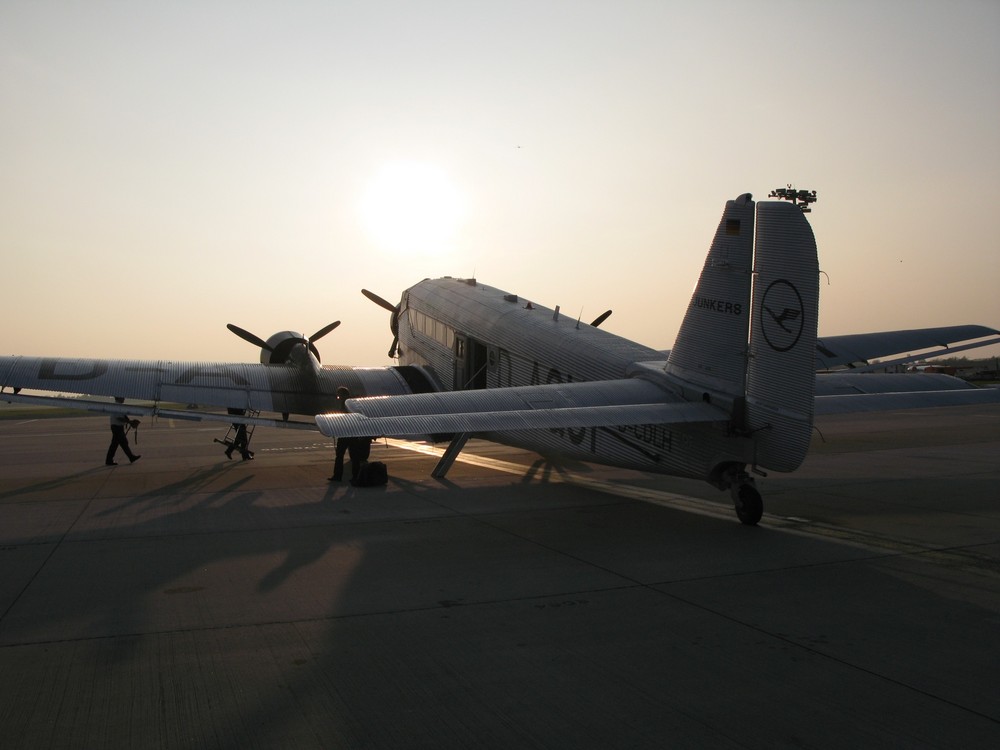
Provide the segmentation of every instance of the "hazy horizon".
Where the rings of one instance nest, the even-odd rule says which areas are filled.
[[[819,192],[812,223],[822,266],[820,335],[977,323],[1000,329],[1000,250],[992,201],[1000,192],[1000,6],[986,0],[811,3],[519,2],[488,6],[451,2],[291,2],[273,6],[223,2],[135,6],[121,2],[40,3],[11,0],[0,7],[1,238],[4,273],[2,354],[257,362],[258,350],[225,330],[230,321],[263,337],[288,328],[308,335],[336,319],[344,323],[319,343],[325,364],[388,365],[388,314],[360,295],[362,286],[395,303],[403,289],[428,276],[469,276],[587,320],[614,308],[603,328],[660,350],[671,347],[726,200],[750,191],[758,200],[787,183]],[[1000,356],[996,346],[958,354],[972,358]]]

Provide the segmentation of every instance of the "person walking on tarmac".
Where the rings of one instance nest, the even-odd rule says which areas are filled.
[[[344,457],[348,450],[352,440],[349,438],[338,437],[336,441],[334,467],[332,476],[328,478],[328,481],[341,481],[343,472]],[[339,386],[336,392],[336,403],[334,411],[347,412],[346,401],[350,396],[350,392],[348,388],[344,386]],[[352,468],[353,466],[353,456],[352,458]]]
[[[247,424],[244,422],[238,423],[233,421],[231,431],[233,435],[232,440],[216,441],[221,442],[227,445],[225,452],[228,459],[232,459],[232,454],[234,450],[238,451],[241,455],[243,461],[253,460],[254,456],[253,452],[249,450],[249,438]],[[229,407],[227,412],[233,416],[243,416],[247,413],[245,409]]]
[[[233,423],[234,435],[232,443],[225,451],[227,458],[231,459],[233,450],[238,451],[241,455],[243,461],[254,460],[254,453],[248,449],[248,442],[247,427],[245,423]]]
[[[121,447],[131,464],[140,459],[141,455],[132,453],[126,434],[127,427],[137,428],[139,424],[139,419],[130,419],[127,414],[112,414],[110,418],[110,426],[112,437],[106,458],[106,465],[113,466],[118,463],[114,460],[118,447]]]

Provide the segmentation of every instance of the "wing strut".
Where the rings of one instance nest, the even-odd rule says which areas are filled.
[[[470,437],[470,433],[458,433],[453,438],[451,442],[439,461],[431,473],[431,476],[436,479],[443,479],[455,461]]]

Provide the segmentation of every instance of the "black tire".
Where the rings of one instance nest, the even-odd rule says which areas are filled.
[[[761,519],[763,512],[763,502],[760,494],[752,484],[743,484],[739,488],[736,494],[735,507],[737,515],[742,524],[747,525],[756,525]]]

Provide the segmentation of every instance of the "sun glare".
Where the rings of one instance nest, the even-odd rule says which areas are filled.
[[[383,167],[370,182],[363,196],[360,207],[361,218],[365,228],[376,243],[388,251],[403,254],[438,254],[448,249],[457,232],[465,211],[465,201],[463,196],[443,170],[431,164],[418,162],[397,162]]]

